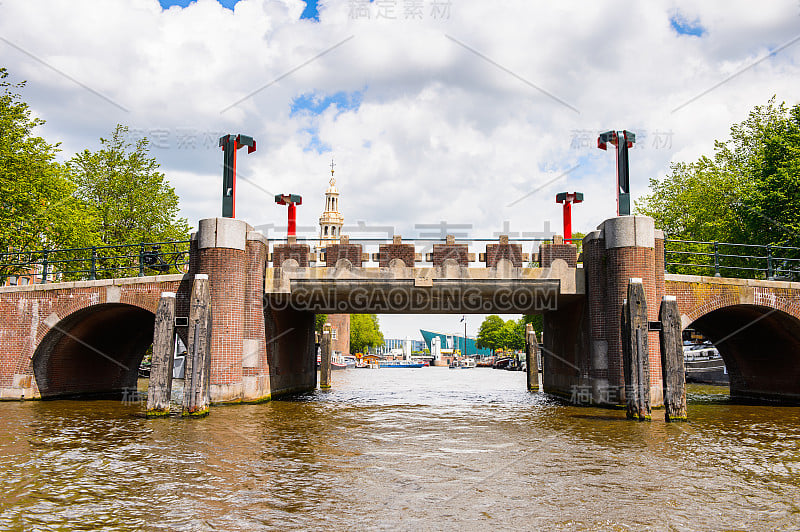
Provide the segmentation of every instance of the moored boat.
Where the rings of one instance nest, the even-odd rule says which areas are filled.
[[[690,382],[720,385],[728,385],[730,381],[726,366],[718,350],[713,346],[706,344],[690,344],[683,347],[686,381]]]

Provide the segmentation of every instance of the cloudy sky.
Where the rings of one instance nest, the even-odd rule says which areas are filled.
[[[408,0],[227,0],[170,1],[164,0],[0,0],[0,65],[7,67],[13,79],[29,81],[22,96],[47,123],[37,132],[52,142],[61,141],[64,158],[87,147],[92,149],[120,123],[151,139],[153,152],[181,199],[182,214],[192,222],[220,214],[222,155],[216,143],[222,133],[243,133],[257,138],[257,153],[240,152],[237,215],[274,237],[285,223],[285,210],[272,203],[274,193],[303,194],[297,220],[302,229],[315,234],[333,157],[347,232],[355,236],[379,236],[391,231],[411,238],[444,231],[479,238],[506,232],[515,235],[562,229],[556,192],[582,191],[587,201],[574,208],[574,230],[588,231],[615,213],[614,154],[596,149],[597,132],[627,128],[638,136],[631,158],[632,197],[646,193],[649,179],[664,176],[671,161],[691,160],[712,150],[714,140],[726,137],[730,125],[773,96],[792,105],[800,101],[800,0],[699,2]],[[422,322],[412,317],[382,317],[384,332],[390,337],[413,335]],[[425,327],[457,332],[460,316],[424,317]],[[481,320],[470,317],[471,334]]]

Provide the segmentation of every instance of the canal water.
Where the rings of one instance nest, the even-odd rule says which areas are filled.
[[[800,408],[730,405],[724,388],[690,387],[689,424],[665,424],[660,410],[652,423],[628,422],[621,411],[574,407],[526,391],[523,373],[486,369],[420,368],[334,371],[332,390],[264,404],[213,408],[208,419],[142,419],[143,404],[112,401],[0,402],[0,530],[591,530],[797,530],[800,526]]]

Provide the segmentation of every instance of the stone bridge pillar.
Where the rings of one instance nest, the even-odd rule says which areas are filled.
[[[545,328],[543,356],[543,386],[545,391],[566,397],[578,403],[609,406],[625,404],[625,393],[621,333],[622,308],[630,278],[641,278],[644,286],[649,321],[657,321],[660,301],[664,293],[663,232],[655,230],[653,218],[644,216],[621,216],[606,220],[583,239],[583,265],[586,278],[586,299],[582,302],[560,304],[558,309],[545,313]],[[660,350],[658,332],[650,332],[648,337],[650,369],[651,406],[661,406],[663,402]]]
[[[265,265],[268,251],[266,239],[243,221],[230,218],[200,219],[197,237],[197,273],[208,274],[211,290],[212,322],[210,395],[212,403],[255,401],[270,397],[269,368],[267,359],[262,300],[264,291]]]

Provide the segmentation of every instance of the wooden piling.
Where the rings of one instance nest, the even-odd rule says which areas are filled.
[[[329,389],[331,386],[330,382],[331,368],[332,344],[331,335],[332,337],[332,327],[330,323],[326,323],[323,327],[322,339],[320,343],[321,349],[320,374],[320,389]]]
[[[203,416],[208,414],[210,402],[210,373],[211,321],[212,315],[209,280],[206,274],[196,274],[193,284],[190,302],[188,339],[184,388],[183,416]]]
[[[525,344],[527,369],[527,382],[529,391],[539,391],[540,387],[539,378],[538,360],[539,356],[539,347],[532,324],[526,324]]]
[[[622,333],[623,361],[625,377],[627,405],[627,416],[631,419],[638,419],[642,421],[651,419],[650,392],[647,307],[642,279],[632,278],[629,282],[626,302],[623,304]]]
[[[168,415],[170,411],[170,402],[172,386],[172,375],[175,345],[174,324],[176,301],[174,292],[163,292],[156,311],[154,330],[152,356],[146,412],[147,417],[155,417]]]
[[[674,296],[664,296],[660,306],[659,319],[661,323],[660,341],[662,370],[663,392],[665,407],[665,418],[666,422],[687,420],[686,388],[684,361],[682,343],[682,326],[677,301]]]

